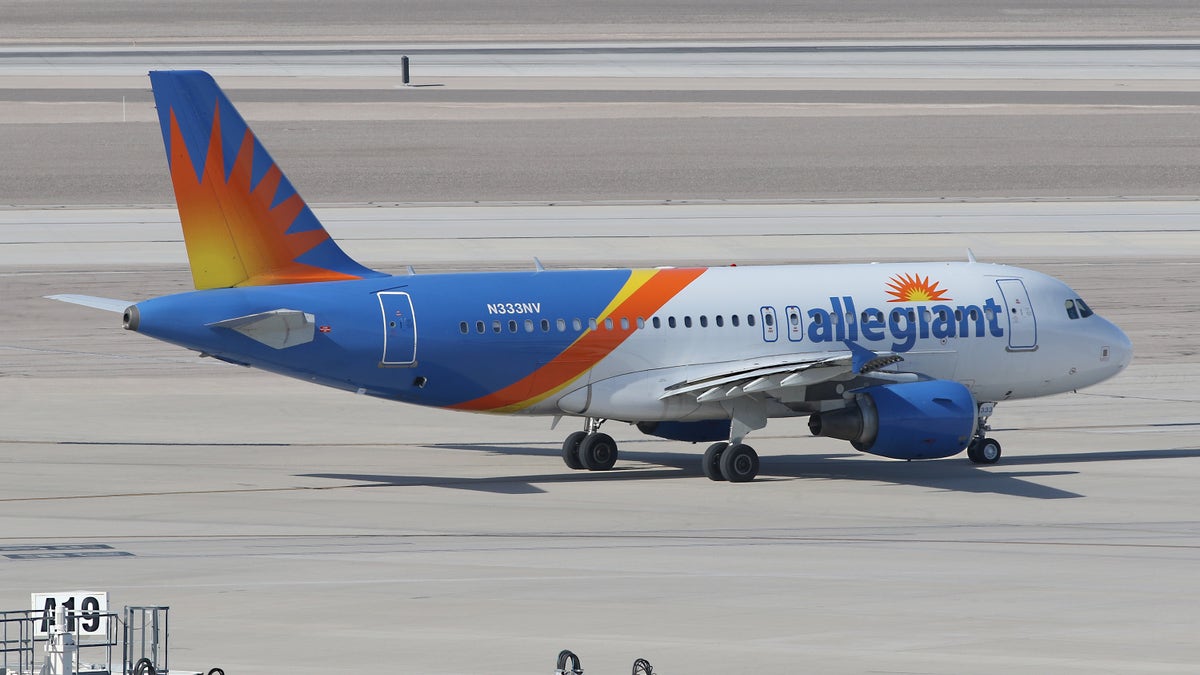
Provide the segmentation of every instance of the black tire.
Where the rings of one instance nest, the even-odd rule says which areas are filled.
[[[968,449],[968,457],[974,464],[987,465],[995,464],[1001,459],[1002,451],[1000,444],[996,440],[989,438],[973,440]]]
[[[576,431],[568,436],[564,441],[562,447],[562,458],[567,467],[573,470],[580,470],[584,469],[584,465],[580,457],[579,450],[582,441],[587,437],[587,433],[583,431]]]
[[[702,462],[702,467],[704,475],[709,479],[713,481],[724,481],[725,478],[721,471],[720,464],[722,455],[729,446],[728,442],[719,442],[711,445],[704,454]]]
[[[587,436],[579,445],[579,457],[585,468],[592,471],[606,471],[612,469],[618,459],[618,450],[615,441],[607,434],[596,432]]]
[[[729,446],[722,454],[720,462],[721,474],[730,482],[749,482],[755,478],[759,469],[759,457],[752,447],[742,444]]]
[[[152,661],[148,658],[143,657],[136,662],[133,671],[134,675],[156,675],[156,670]]]

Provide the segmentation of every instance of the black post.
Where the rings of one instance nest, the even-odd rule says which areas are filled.
[[[410,84],[409,61],[409,56],[402,56],[401,59],[402,83],[406,86]]]

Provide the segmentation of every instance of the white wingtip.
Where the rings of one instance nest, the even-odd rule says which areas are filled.
[[[976,263],[977,261],[975,256],[973,252],[970,248],[967,248],[967,257],[969,263]]]
[[[84,295],[72,294],[55,294],[57,295],[44,296],[45,298],[89,307],[106,311],[118,313],[122,313],[130,306],[136,304],[135,302],[123,300]]]

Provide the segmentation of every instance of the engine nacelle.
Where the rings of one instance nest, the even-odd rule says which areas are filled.
[[[964,450],[974,434],[977,418],[975,401],[967,388],[960,383],[943,380],[933,380],[872,386],[855,392],[853,399],[845,409],[810,415],[809,430],[815,435],[849,440],[859,451],[896,459],[931,459],[951,456]]]
[[[640,422],[636,425],[642,433],[672,440],[691,442],[707,442],[729,440],[731,420],[717,420]]]

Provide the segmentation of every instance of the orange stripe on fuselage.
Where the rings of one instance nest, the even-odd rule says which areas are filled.
[[[494,393],[449,407],[456,409],[500,413],[514,412],[530,406],[564,389],[611,353],[637,330],[636,319],[650,317],[664,305],[703,273],[704,269],[668,269],[664,270],[633,270],[630,278],[599,318],[597,330],[589,330],[552,360],[529,375]],[[604,319],[612,317],[614,321],[613,329],[609,330],[603,327]],[[623,330],[620,325],[620,318],[629,319],[629,327]]]

